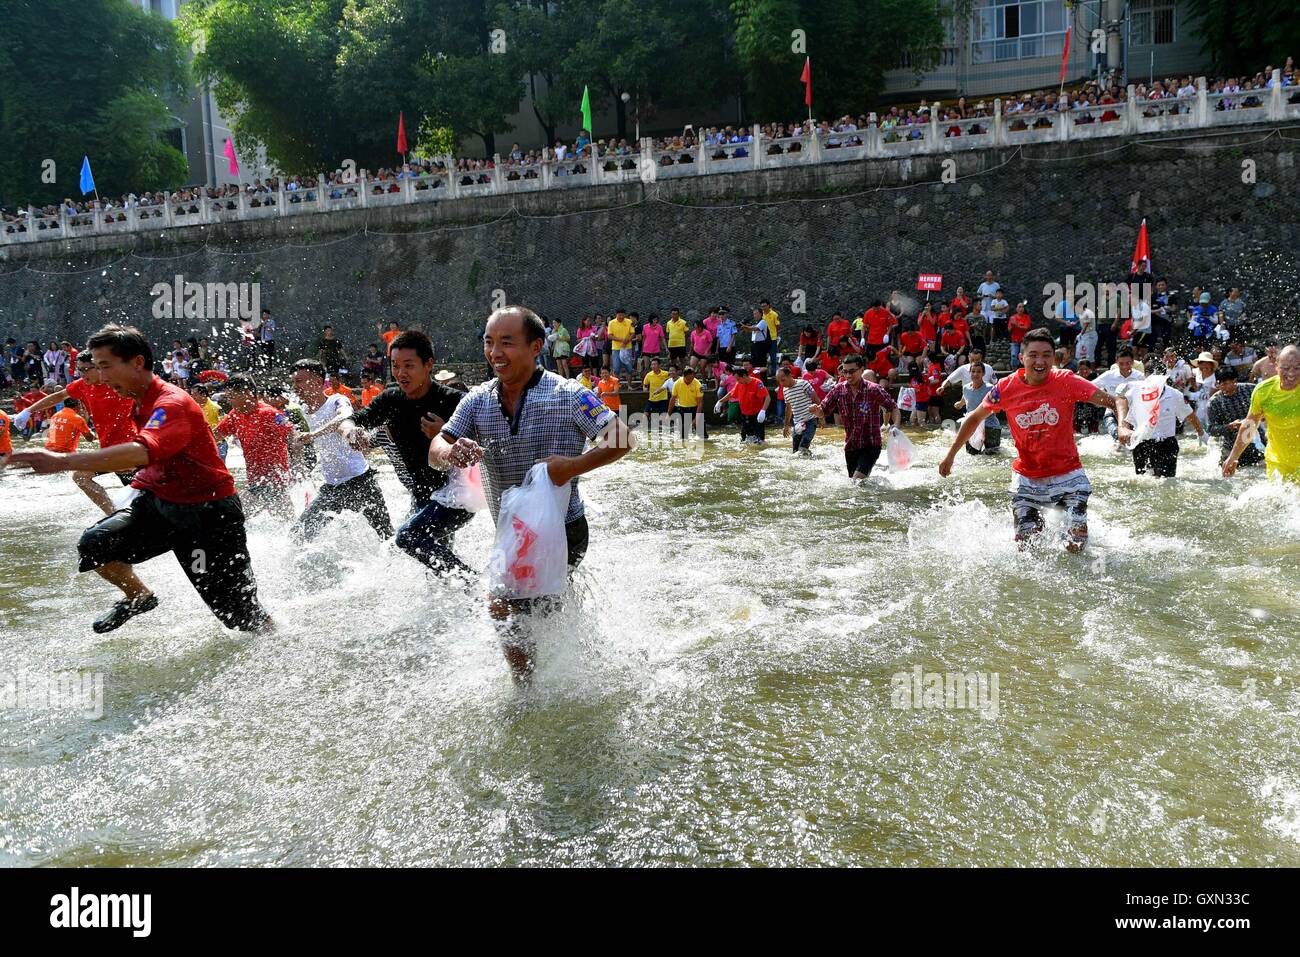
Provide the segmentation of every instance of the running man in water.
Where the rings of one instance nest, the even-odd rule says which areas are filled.
[[[508,489],[521,484],[534,464],[546,462],[552,483],[571,486],[565,529],[568,546],[567,564],[571,574],[582,560],[588,548],[588,526],[577,477],[622,458],[634,442],[624,423],[593,392],[536,365],[547,334],[543,322],[531,309],[508,305],[490,314],[484,337],[484,354],[497,377],[476,387],[466,396],[428,449],[428,464],[436,468],[467,467],[482,460],[485,492],[493,519],[497,520],[502,494]],[[544,616],[559,608],[559,598],[509,600],[489,595],[491,616],[500,623],[504,653],[516,681],[526,681],[534,669],[534,640],[521,620],[535,611]],[[592,440],[594,447],[584,452],[586,440]]]
[[[1300,348],[1289,344],[1279,352],[1275,363],[1277,374],[1259,383],[1253,390],[1248,414],[1238,433],[1233,449],[1222,465],[1223,476],[1230,477],[1235,474],[1239,458],[1254,439],[1261,421],[1267,425],[1267,443],[1265,451],[1265,463],[1268,476],[1279,477],[1288,482],[1300,482]]]
[[[317,440],[319,466],[325,483],[318,491],[298,521],[305,536],[310,539],[325,525],[330,515],[345,511],[355,511],[362,515],[381,538],[385,539],[394,534],[385,502],[365,455],[348,445],[337,431],[332,431]],[[311,428],[315,429],[352,412],[352,406],[342,394],[324,395],[325,368],[318,360],[302,359],[293,364],[290,381],[294,392],[300,400]],[[294,432],[289,441],[299,444],[312,441],[306,432]]]
[[[1085,402],[1115,410],[1115,397],[1074,373],[1053,368],[1056,347],[1052,335],[1042,328],[1029,332],[1022,341],[1020,357],[1024,367],[996,384],[978,407],[966,415],[950,449],[938,468],[941,476],[951,475],[957,453],[991,414],[1005,412],[1017,451],[1013,469],[1011,505],[1016,527],[1015,538],[1023,547],[1044,529],[1042,510],[1048,507],[1064,508],[1069,523],[1067,549],[1079,553],[1087,542],[1087,503],[1092,489],[1079,458],[1073,430],[1075,404]]]
[[[845,431],[844,453],[847,470],[852,480],[859,481],[869,476],[882,451],[881,427],[884,411],[890,411],[892,418],[892,428],[899,428],[901,413],[894,399],[882,386],[864,379],[865,361],[861,355],[851,354],[841,360],[840,367],[846,378],[833,386],[821,403],[812,407],[811,411],[824,421],[826,414],[835,414]]]
[[[218,456],[215,441],[199,407],[185,391],[153,375],[153,353],[147,337],[134,327],[107,325],[89,339],[88,348],[103,382],[134,401],[133,421],[138,432],[133,440],[96,451],[62,454],[39,449],[11,455],[10,462],[43,474],[65,471],[124,472],[139,469],[131,485],[141,491],[128,508],[114,513],[86,530],[79,541],[80,572],[93,570],[125,594],[93,627],[98,634],[114,630],[133,617],[156,608],[159,599],[135,576],[131,566],[171,551],[205,603],[225,626],[246,631],[272,631],[272,619],[260,605],[246,542],[243,510],[231,476]]]
[[[135,401],[120,395],[103,381],[95,367],[91,353],[84,350],[78,353],[75,366],[81,378],[75,379],[63,389],[46,396],[15,416],[14,423],[20,429],[26,426],[29,418],[70,398],[80,401],[88,411],[101,449],[119,445],[134,439],[136,431],[132,416]],[[111,515],[115,510],[107,491],[95,481],[96,473],[83,470],[72,473],[73,481],[105,515]],[[128,471],[117,473],[122,486],[129,486],[134,473]]]
[[[346,443],[364,453],[368,448],[367,431],[386,428],[391,440],[388,449],[398,476],[412,496],[412,514],[397,531],[395,545],[438,573],[454,570],[472,574],[472,570],[453,553],[454,533],[473,519],[473,512],[436,502],[433,495],[446,484],[447,474],[429,466],[430,443],[459,405],[464,394],[433,379],[433,348],[430,339],[422,332],[406,329],[393,338],[389,346],[389,359],[396,385],[387,388],[364,408],[345,411],[309,434],[315,440],[337,427]]]
[[[296,431],[286,414],[258,398],[258,392],[251,379],[237,374],[225,382],[223,394],[233,410],[221,419],[214,431],[217,440],[234,436],[238,439],[245,459],[247,481],[243,493],[252,503],[249,514],[264,510],[287,522],[296,516],[288,490],[293,481],[289,466],[288,436]]]

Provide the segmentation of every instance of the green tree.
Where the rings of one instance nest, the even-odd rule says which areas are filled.
[[[1202,48],[1211,55],[1215,68],[1226,73],[1257,73],[1269,64],[1280,68],[1288,56],[1294,56],[1300,47],[1300,22],[1293,0],[1189,0],[1189,8],[1198,21],[1194,26],[1203,39]]]
[[[186,182],[187,166],[184,156],[161,136],[177,126],[166,104],[189,89],[185,50],[172,24],[126,0],[0,0],[0,171],[0,205],[51,204],[65,197],[80,198],[78,176],[83,155],[89,155],[101,196],[174,188]],[[54,183],[43,182],[46,159],[53,160]]]
[[[799,80],[805,56],[812,57],[814,115],[830,117],[865,111],[884,89],[884,72],[896,68],[906,53],[917,76],[936,65],[945,43],[944,19],[950,12],[949,5],[935,0],[733,0],[736,50],[745,72],[751,112],[759,122],[801,115],[806,108],[803,102],[804,89]],[[795,49],[794,30],[804,30],[806,53]]]

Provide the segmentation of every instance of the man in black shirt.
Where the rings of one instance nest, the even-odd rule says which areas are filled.
[[[432,497],[447,482],[447,473],[430,467],[428,460],[429,445],[455,410],[464,394],[433,380],[433,353],[431,341],[421,332],[408,330],[393,338],[389,356],[396,385],[389,387],[363,408],[355,408],[310,434],[313,438],[337,427],[347,443],[364,452],[368,449],[367,431],[386,427],[392,441],[386,447],[400,479],[412,495],[413,515],[397,530],[395,544],[435,571],[472,570],[456,557],[451,547],[455,532],[473,518],[472,512],[446,506]]]
[[[324,366],[331,379],[337,378],[340,368],[345,367],[346,355],[341,340],[335,337],[332,326],[327,325],[323,327],[322,336],[316,343],[317,358]]]

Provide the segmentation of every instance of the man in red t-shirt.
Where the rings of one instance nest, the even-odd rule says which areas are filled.
[[[766,411],[771,402],[771,397],[765,385],[744,366],[735,370],[736,380],[729,392],[718,401],[720,405],[733,400],[738,402],[742,425],[741,436],[741,443],[762,444],[765,440],[765,427]]]
[[[827,325],[826,336],[826,342],[828,346],[839,343],[842,337],[851,337],[853,333],[852,325],[848,320],[844,319],[842,313],[837,311],[833,315],[831,322]]]
[[[288,438],[296,429],[286,414],[258,399],[254,383],[243,375],[231,376],[222,391],[232,411],[222,418],[213,431],[216,438],[234,437],[238,440],[244,455],[247,480],[244,491],[250,502],[249,515],[265,509],[289,521],[296,516],[287,490],[293,481],[289,465]]]
[[[1087,540],[1087,502],[1092,489],[1079,459],[1073,428],[1075,404],[1085,402],[1115,410],[1115,397],[1077,374],[1053,368],[1055,343],[1046,329],[1036,329],[1024,336],[1021,355],[1024,367],[996,384],[977,409],[966,415],[950,450],[938,469],[943,477],[950,475],[958,450],[962,448],[989,415],[1005,411],[1018,454],[1013,463],[1012,509],[1016,525],[1016,539],[1022,546],[1043,530],[1042,508],[1061,507],[1067,512],[1068,532],[1067,548],[1074,553],[1082,550]]]
[[[101,449],[121,444],[134,438],[136,430],[133,420],[134,400],[122,396],[101,381],[90,352],[80,352],[77,358],[77,371],[79,376],[62,389],[45,397],[25,410],[28,415],[37,414],[70,398],[79,401],[87,410]],[[107,516],[116,510],[107,492],[95,481],[96,473],[84,470],[73,473],[73,481]],[[122,472],[117,475],[123,487],[130,485],[133,472]],[[20,417],[24,425],[27,417]]]
[[[885,347],[879,351],[873,359],[867,364],[867,368],[876,374],[879,383],[888,383],[899,365],[898,353],[891,347]]]
[[[897,319],[891,311],[885,307],[883,301],[876,300],[869,309],[864,312],[863,319],[865,334],[865,353],[867,361],[874,359],[875,355],[886,343],[886,339],[890,331],[897,323]]]
[[[138,433],[133,440],[91,452],[63,454],[41,449],[14,454],[9,461],[42,474],[64,471],[119,472],[139,469],[131,485],[140,492],[128,507],[105,518],[84,532],[78,546],[81,572],[94,570],[126,596],[92,626],[98,634],[116,629],[135,616],[156,608],[159,600],[136,576],[131,566],[171,551],[204,601],[225,626],[247,631],[273,630],[271,618],[259,604],[246,541],[243,511],[231,476],[218,456],[215,440],[197,403],[183,390],[153,375],[153,353],[147,337],[135,328],[109,324],[92,336],[87,347],[105,384],[135,401],[133,421]]]

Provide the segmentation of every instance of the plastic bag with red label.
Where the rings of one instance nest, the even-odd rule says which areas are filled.
[[[502,497],[498,516],[496,537],[487,566],[489,589],[494,596],[518,599],[560,594],[568,587],[565,521],[570,492],[569,483],[559,488],[551,482],[546,464],[540,463],[532,467],[522,484],[506,491]]]
[[[1151,376],[1126,388],[1126,395],[1129,401],[1129,423],[1134,427],[1127,448],[1132,449],[1142,442],[1153,438],[1156,434],[1159,422],[1161,399],[1168,378],[1165,374]]]
[[[916,447],[898,427],[891,427],[887,449],[887,459],[891,471],[902,471],[908,469],[915,459]]]

